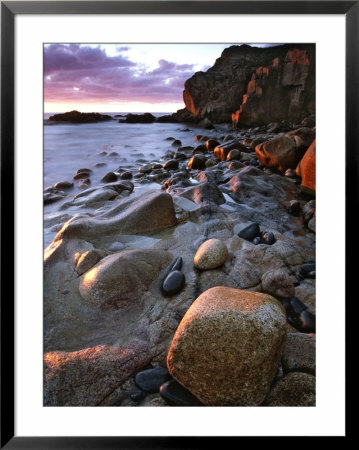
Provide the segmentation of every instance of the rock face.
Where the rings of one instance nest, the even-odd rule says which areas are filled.
[[[79,289],[82,296],[88,303],[95,307],[107,310],[119,309],[140,301],[141,297],[144,292],[156,279],[159,273],[172,259],[172,255],[163,250],[149,249],[139,250],[128,250],[108,256],[90,270],[84,274],[81,279]]]
[[[118,205],[95,218],[81,218],[68,223],[64,227],[54,239],[59,240],[65,238],[78,238],[90,240],[100,235],[120,233],[134,234],[149,231],[159,230],[176,224],[176,219],[172,197],[166,193],[155,191],[150,191],[136,196],[122,202]]]
[[[49,121],[69,122],[74,123],[89,123],[105,121],[113,120],[111,116],[98,113],[82,113],[78,111],[74,110],[63,114],[56,114],[49,117]]]
[[[183,318],[174,336],[167,358],[167,365],[170,373],[176,380],[206,405],[219,406],[233,405],[240,406],[254,406],[262,403],[274,378],[282,354],[286,336],[285,326],[286,320],[284,311],[279,302],[269,295],[219,286],[207,290],[196,299]]]
[[[302,178],[302,186],[312,191],[316,191],[316,142],[315,139],[307,150],[303,157],[299,163],[296,169],[296,174]]]
[[[281,46],[265,48],[251,47],[247,45],[232,46],[224,50],[213,66],[206,72],[197,72],[186,82],[183,97],[187,111],[197,120],[207,118],[213,122],[228,122],[232,120],[239,126],[249,126],[256,124],[275,122],[283,120],[299,122],[306,117],[315,113],[315,46],[311,44],[287,44]]]

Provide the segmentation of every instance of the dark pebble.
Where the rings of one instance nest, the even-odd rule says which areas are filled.
[[[132,173],[128,171],[121,173],[120,178],[123,179],[131,179],[132,177]]]
[[[171,377],[167,369],[160,366],[156,367],[156,368],[143,371],[137,373],[135,377],[135,384],[142,390],[148,393],[153,393],[157,392],[162,384],[171,378]]]
[[[294,314],[298,315],[300,314],[307,309],[306,305],[302,302],[296,297],[294,297],[290,299],[290,305],[294,313]]]
[[[298,217],[301,213],[301,207],[300,203],[296,200],[291,200],[288,206],[288,212],[292,215]]]
[[[170,159],[164,163],[162,167],[165,169],[177,169],[179,165],[179,164],[178,160],[174,159]]]
[[[171,263],[168,269],[168,272],[176,270],[181,270],[183,261],[182,258],[183,257],[178,256],[180,257],[176,257]]]
[[[146,397],[146,393],[141,390],[134,392],[130,394],[130,398],[135,402],[141,402]]]
[[[316,270],[316,265],[314,261],[310,261],[303,264],[300,269],[300,273],[302,274],[306,274]]]
[[[59,182],[54,185],[54,188],[57,189],[61,190],[62,189],[69,189],[73,187],[74,185],[73,183],[66,181],[62,181],[64,182]]]
[[[101,182],[112,182],[117,181],[117,175],[113,172],[108,172],[101,180]]]
[[[314,315],[307,310],[304,310],[300,315],[299,319],[299,323],[301,327],[301,331],[308,333],[316,332],[315,331],[315,315]]]
[[[256,237],[258,236],[260,232],[260,228],[258,223],[253,223],[247,226],[246,226],[238,231],[237,232],[238,228],[236,225],[233,232],[239,235],[238,236],[249,241],[251,241]]]
[[[185,278],[184,274],[180,271],[178,270],[174,270],[176,271],[171,271],[164,280],[161,287],[162,293],[167,296],[171,296],[176,294],[179,293],[182,289],[185,283]]]
[[[171,406],[203,406],[203,404],[191,393],[177,382],[174,380],[170,380],[162,385],[160,388],[160,394],[163,399]]]
[[[89,174],[92,173],[92,170],[88,168],[81,168],[76,171],[76,175],[80,173],[85,173]]]
[[[275,243],[275,238],[273,233],[271,232],[264,232],[262,238],[262,242],[268,245],[271,245]]]
[[[182,146],[182,144],[180,140],[176,140],[174,141],[173,141],[171,145],[174,146],[178,147],[181,146]]]
[[[262,237],[258,236],[254,238],[252,242],[253,242],[254,245],[257,245],[261,243],[261,238]]]
[[[75,180],[83,179],[88,178],[89,174],[90,173],[85,172],[82,172],[75,174],[76,175],[72,178]]]

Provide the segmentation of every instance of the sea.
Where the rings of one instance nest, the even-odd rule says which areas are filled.
[[[139,166],[147,162],[156,162],[163,163],[163,157],[169,151],[174,149],[167,138],[172,137],[180,140],[183,146],[195,146],[195,134],[205,134],[210,137],[219,134],[219,128],[212,130],[205,130],[191,126],[188,128],[185,124],[173,123],[160,123],[138,124],[120,123],[118,119],[125,119],[127,112],[104,113],[110,115],[116,120],[111,121],[83,124],[76,124],[47,121],[52,114],[47,112],[44,116],[44,144],[43,185],[44,189],[62,181],[72,181],[77,170],[81,168],[91,169],[91,188],[101,184],[101,180],[106,173],[120,169],[129,170],[135,173]],[[61,205],[82,191],[75,182],[74,188],[70,191],[64,200],[44,206],[44,219],[54,216],[61,210]],[[149,189],[160,189],[160,185],[156,183],[139,183],[132,179],[135,186],[134,195]],[[51,230],[45,230],[46,239],[45,245],[49,244],[56,231],[56,227]],[[77,208],[70,208],[65,211],[71,215],[79,212]],[[152,113],[156,117],[172,113]],[[221,132],[226,135],[226,125]]]

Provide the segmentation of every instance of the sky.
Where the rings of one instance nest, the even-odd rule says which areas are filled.
[[[198,71],[205,71],[213,65],[224,49],[234,44],[64,44],[56,43],[44,45],[44,112],[64,112],[76,109],[82,112],[172,112],[184,107],[182,95],[185,81]],[[274,44],[255,44],[259,46],[268,46]]]

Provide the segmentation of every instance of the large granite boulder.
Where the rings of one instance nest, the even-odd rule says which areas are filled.
[[[140,249],[136,250],[127,250],[107,256],[83,275],[80,280],[79,290],[83,298],[94,307],[106,310],[120,309],[140,301],[143,294],[156,279],[162,269],[166,267],[172,259],[172,255],[168,252],[164,250],[150,249]]]
[[[92,218],[81,218],[68,222],[62,229],[55,238],[56,241],[66,238],[78,238],[90,241],[104,235],[119,234],[139,234],[158,230],[172,226],[177,223],[172,198],[169,194],[155,190],[151,190],[146,192],[122,201],[116,206]]]
[[[302,178],[301,186],[311,191],[316,191],[316,140],[314,140],[303,156],[296,169],[296,174]]]
[[[202,402],[206,405],[219,406],[253,406],[261,404],[265,397],[275,376],[279,364],[286,338],[286,319],[284,310],[280,303],[269,295],[225,287],[217,286],[202,293],[191,306],[183,318],[174,336],[167,358],[167,366],[172,376]]]

